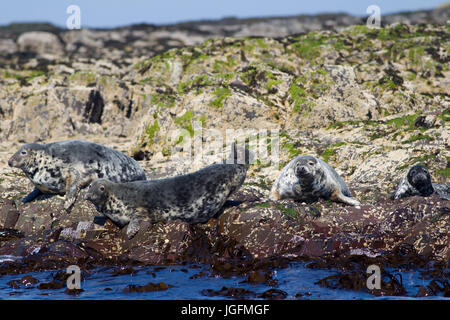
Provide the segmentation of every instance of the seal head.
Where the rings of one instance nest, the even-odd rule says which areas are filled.
[[[99,179],[95,181],[90,185],[88,190],[84,197],[84,199],[93,203],[97,209],[98,211],[99,209],[97,208],[103,208],[105,205],[108,199],[108,192],[107,187],[112,183],[108,180],[104,179]]]
[[[431,177],[426,167],[422,165],[414,165],[409,171],[407,175],[407,179],[411,186],[419,191],[420,195],[425,196],[430,196],[434,191],[431,180]]]
[[[42,150],[41,145],[36,143],[33,143],[22,146],[8,161],[8,166],[21,169],[26,173],[31,171],[35,163],[34,158],[37,150]]]
[[[296,176],[300,185],[304,191],[311,191],[316,188],[316,184],[323,180],[325,174],[321,167],[319,163],[315,157],[307,156],[297,161],[294,168],[294,172]]]

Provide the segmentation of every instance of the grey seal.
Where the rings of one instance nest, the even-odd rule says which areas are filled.
[[[128,224],[127,231],[128,238],[132,238],[139,230],[140,221],[146,220],[152,223],[161,221],[163,222],[174,219],[180,219],[191,224],[204,223],[219,212],[230,195],[240,188],[246,178],[246,174],[252,155],[247,149],[237,149],[234,144],[233,161],[228,160],[224,163],[210,165],[195,172],[163,179],[120,183],[111,182],[105,179],[100,179],[93,182],[85,195],[85,199],[93,203],[97,210],[115,223],[118,227],[123,227]],[[245,153],[245,162],[240,163],[236,160]]]
[[[105,178],[117,182],[124,182],[140,180],[146,180],[145,172],[135,160],[120,152],[98,144],[82,140],[69,140],[65,141],[43,144],[33,143],[22,146],[8,161],[8,165],[22,170],[35,186],[34,190],[21,201],[24,203],[29,202],[42,194],[66,194],[64,207],[68,212],[77,199],[80,189],[87,187],[91,182],[99,178]]]
[[[424,165],[418,164],[411,167],[408,171],[406,175],[403,179],[399,184],[393,196],[393,199],[397,199],[411,196],[418,195],[426,197],[434,193],[438,194],[441,198],[446,200],[450,200],[450,186],[443,184],[433,184],[431,181],[431,177],[427,169]]]
[[[330,199],[334,201],[338,201],[355,206],[359,206],[360,202],[352,196],[347,186],[343,180],[336,172],[336,171],[323,161],[313,156],[298,156],[292,160],[285,166],[273,185],[271,191],[270,199],[275,200],[279,200],[289,198],[310,203],[318,200],[318,198]]]

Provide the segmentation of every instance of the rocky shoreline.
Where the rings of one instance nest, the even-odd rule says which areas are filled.
[[[164,265],[194,263],[209,264],[211,271],[221,276],[246,275],[250,281],[271,282],[271,270],[297,260],[311,260],[311,266],[343,269],[342,277],[323,280],[323,286],[359,287],[368,265],[376,264],[382,267],[422,268],[436,279],[447,279],[450,256],[450,202],[435,196],[391,200],[391,194],[409,166],[420,162],[428,166],[433,182],[448,183],[450,153],[448,80],[450,76],[449,41],[448,8],[428,12],[406,15],[411,24],[397,23],[375,30],[359,24],[361,19],[340,14],[340,19],[321,16],[258,20],[209,22],[160,27],[138,26],[108,30],[63,31],[52,27],[34,38],[21,29],[0,29],[0,256],[0,275],[59,269],[75,264],[86,270],[98,266]],[[170,158],[184,150],[178,140],[169,139],[169,132],[182,129],[193,137],[196,133],[196,120],[205,130],[214,129],[221,133],[229,129],[249,128],[279,131],[280,159],[279,164],[257,162],[250,167],[244,186],[229,199],[220,215],[204,224],[193,225],[177,220],[166,223],[144,224],[132,240],[127,239],[125,232],[103,217],[87,201],[77,201],[70,215],[64,211],[62,196],[44,197],[25,205],[19,201],[32,189],[28,179],[21,173],[8,167],[7,160],[22,144],[79,138],[98,142],[126,153],[138,160],[150,178],[171,176],[195,170],[208,164],[206,160],[173,163]],[[352,192],[362,203],[361,209],[323,200],[308,205],[288,200],[274,202],[268,199],[270,187],[283,165],[298,154],[311,154],[324,160],[334,167],[349,185]],[[268,37],[257,37],[266,23],[278,31],[280,22],[294,28]],[[292,20],[308,19],[321,22],[312,29],[296,29]],[[388,276],[390,292],[370,292],[375,295],[402,294],[401,285]],[[422,295],[440,294],[436,288],[422,288]],[[449,283],[445,282],[440,293],[449,296]],[[384,21],[397,21],[401,15],[394,15]],[[214,141],[205,135],[204,142],[214,145]],[[335,25],[327,27],[327,20],[335,20]]]

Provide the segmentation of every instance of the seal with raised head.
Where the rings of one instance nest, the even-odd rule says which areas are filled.
[[[104,179],[100,179],[93,182],[85,195],[85,199],[93,203],[97,210],[110,219],[121,228],[128,224],[127,231],[128,238],[132,238],[139,230],[140,221],[146,220],[152,223],[177,219],[185,221],[191,224],[204,223],[219,212],[230,195],[241,187],[245,179],[251,155],[247,149],[241,149],[233,155],[232,159],[236,160],[238,154],[246,154],[245,162],[227,160],[225,163],[211,165],[192,173],[163,179],[131,182],[125,183],[115,183]]]
[[[431,181],[431,177],[426,167],[423,165],[418,164],[411,167],[408,171],[406,175],[400,183],[397,188],[393,196],[393,199],[397,199],[411,196],[418,195],[426,197],[432,195],[430,194],[436,193],[442,198],[446,200],[450,200],[450,186],[443,184],[433,184]]]
[[[56,194],[65,195],[64,209],[69,210],[77,199],[80,189],[87,187],[93,181],[100,178],[105,178],[115,182],[124,182],[140,180],[146,180],[145,173],[136,160],[118,151],[95,143],[82,140],[70,140],[66,141],[43,144],[33,143],[22,146],[8,161],[9,166],[21,169],[35,186],[34,190],[21,201],[24,203],[29,202],[42,194]]]
[[[285,166],[273,185],[271,191],[270,199],[275,200],[279,200],[289,198],[310,203],[318,200],[318,198],[329,199],[342,202],[354,206],[359,206],[360,202],[352,196],[347,186],[343,180],[336,172],[336,171],[323,161],[313,156],[298,156],[292,160]]]

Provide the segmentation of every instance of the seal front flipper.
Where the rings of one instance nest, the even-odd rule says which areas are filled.
[[[71,208],[74,204],[81,188],[80,183],[80,174],[75,170],[71,170],[67,179],[66,180],[66,195],[65,200],[64,207],[67,212],[69,212]]]
[[[35,187],[34,190],[25,197],[22,199],[22,203],[25,203],[30,202],[37,198],[39,196],[43,194],[39,189]]]
[[[412,195],[411,189],[412,191],[412,186],[408,183],[407,179],[403,179],[399,185],[398,186],[393,196],[393,198],[394,200],[410,196],[411,195]]]
[[[139,232],[141,223],[145,220],[149,220],[148,215],[146,210],[142,208],[138,209],[136,209],[136,210],[133,214],[131,219],[127,227],[127,231],[126,232],[128,239],[129,240],[130,240]]]

